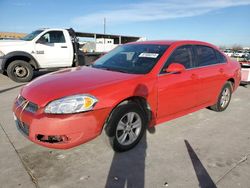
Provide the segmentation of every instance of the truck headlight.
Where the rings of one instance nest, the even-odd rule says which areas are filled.
[[[90,95],[86,95],[82,94],[83,95],[75,95],[66,97],[56,100],[53,101],[48,104],[45,109],[45,113],[54,114],[66,114],[82,112],[92,110],[94,106],[98,101],[95,97]]]
[[[0,49],[0,57],[4,56],[5,55]]]

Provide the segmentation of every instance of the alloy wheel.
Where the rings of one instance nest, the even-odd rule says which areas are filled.
[[[222,93],[222,94],[220,102],[221,107],[223,108],[227,106],[230,100],[230,94],[231,96],[230,89],[229,88],[225,88]]]
[[[118,142],[122,145],[128,145],[132,143],[137,139],[140,134],[142,127],[142,121],[140,115],[135,112],[129,112],[123,116],[118,123],[116,131],[116,137]]]

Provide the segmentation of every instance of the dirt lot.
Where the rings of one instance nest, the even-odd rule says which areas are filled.
[[[224,112],[218,113],[205,109],[157,126],[154,130],[148,131],[138,146],[133,150],[123,153],[114,153],[105,141],[105,139],[101,136],[90,142],[69,150],[54,150],[41,147],[32,143],[25,138],[17,131],[12,115],[11,108],[14,100],[23,84],[18,84],[11,81],[5,76],[0,75],[0,154],[1,158],[0,163],[0,177],[1,187],[22,187],[26,188],[31,187],[51,188],[72,187],[110,188],[115,187],[154,188],[163,187],[183,187],[188,188],[203,187],[221,187],[226,188],[245,187],[250,187],[250,122],[249,118],[250,114],[250,86],[246,87],[240,87],[234,94],[229,108]]]

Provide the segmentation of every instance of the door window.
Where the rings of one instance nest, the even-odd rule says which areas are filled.
[[[187,46],[183,46],[176,49],[168,59],[163,68],[161,72],[161,73],[165,73],[164,69],[165,70],[171,63],[179,63],[183,65],[186,69],[192,68],[194,63],[193,49],[191,45],[185,45]]]
[[[198,60],[198,65],[199,67],[203,66],[214,65],[212,64],[217,64],[217,60],[215,52],[214,52],[213,48],[205,46],[197,46],[196,48]]]
[[[45,42],[43,43],[65,43],[65,39],[64,35],[62,31],[50,31],[46,33],[38,40]]]
[[[220,52],[216,50],[215,52],[216,52],[217,59],[217,63],[226,63],[227,61],[226,57],[220,53]]]

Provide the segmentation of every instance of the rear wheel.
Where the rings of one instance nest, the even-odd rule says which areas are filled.
[[[217,103],[210,107],[213,110],[219,112],[224,111],[228,106],[231,100],[232,92],[232,86],[231,82],[226,82],[226,83],[223,87],[217,100]]]
[[[7,69],[7,73],[8,77],[12,79],[13,81],[18,82],[27,82],[31,80],[33,76],[33,69],[31,65],[27,62],[22,60],[15,60],[8,65]]]
[[[126,151],[136,146],[142,137],[145,131],[147,121],[146,120],[145,113],[134,103],[129,103],[117,107],[112,114],[110,119],[107,125],[107,129],[106,130],[109,137],[110,143],[114,150],[118,152]]]

